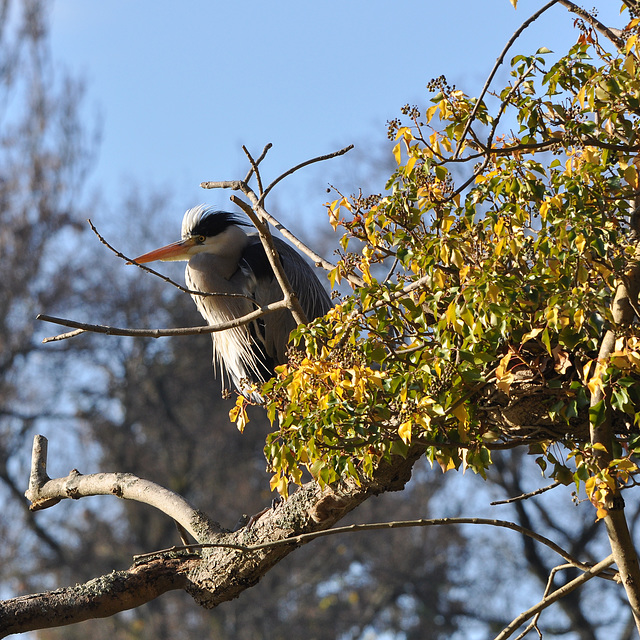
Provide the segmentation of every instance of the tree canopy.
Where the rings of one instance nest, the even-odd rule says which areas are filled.
[[[428,109],[405,105],[401,119],[388,123],[397,166],[382,195],[339,197],[327,205],[332,226],[343,231],[341,260],[329,275],[333,284],[352,276],[360,282],[353,295],[344,296],[326,318],[299,329],[293,341],[304,348],[267,388],[270,416],[277,428],[265,449],[274,469],[273,485],[285,494],[288,481],[299,482],[303,466],[321,483],[372,472],[379,460],[405,454],[412,443],[421,444],[443,470],[467,468],[484,475],[491,464],[491,450],[526,444],[547,477],[582,486],[604,517],[608,495],[629,483],[636,472],[640,360],[637,296],[638,121],[640,93],[637,17],[626,27],[624,45],[618,50],[604,47],[595,28],[585,24],[577,43],[560,59],[548,65],[549,50],[511,59],[511,83],[488,96],[470,97],[441,77],[428,83],[432,93]],[[612,437],[604,442],[589,437],[607,423]],[[613,338],[609,350],[602,352],[603,335]],[[597,453],[606,451],[611,459],[603,466]]]

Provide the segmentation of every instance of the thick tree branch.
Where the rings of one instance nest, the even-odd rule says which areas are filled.
[[[34,511],[48,508],[67,498],[76,499],[89,496],[102,495],[114,495],[122,499],[133,500],[153,506],[167,515],[177,522],[198,542],[210,542],[220,532],[220,528],[180,496],[150,481],[142,479],[128,473],[103,473],[83,475],[74,469],[66,478],[50,479],[46,473],[47,457],[47,441],[44,436],[36,435],[34,439],[29,487],[25,494],[32,503],[30,509]]]
[[[414,447],[406,458],[396,458],[393,464],[382,464],[376,471],[373,479],[357,484],[353,482],[343,484],[333,490],[321,490],[316,483],[309,483],[301,488],[275,510],[270,510],[251,526],[232,533],[215,533],[215,539],[223,548],[203,549],[200,558],[182,556],[151,560],[122,572],[115,572],[80,586],[32,596],[25,596],[0,603],[0,637],[13,633],[74,623],[90,618],[107,616],[143,604],[171,589],[185,588],[201,606],[210,608],[236,597],[244,590],[254,585],[266,572],[297,547],[300,543],[287,541],[275,547],[243,553],[238,547],[247,547],[259,542],[282,541],[302,533],[327,529],[368,498],[387,491],[401,490],[409,479],[413,465],[422,455],[424,449]],[[33,472],[37,482],[46,481],[46,469],[40,457]],[[63,490],[40,496],[43,500],[66,497]]]
[[[640,632],[640,565],[634,543],[625,516],[624,501],[618,489],[610,495],[607,506],[607,514],[604,519],[613,555],[617,564],[638,631]],[[636,303],[640,290],[640,246],[637,246],[635,258],[623,279],[618,284],[612,304],[612,316],[615,327],[629,326],[636,318]],[[592,423],[590,427],[591,444],[601,445],[601,449],[594,450],[597,464],[602,469],[606,469],[613,458],[614,434],[610,410],[606,410],[604,421],[598,424]],[[606,362],[615,349],[616,333],[615,329],[608,329],[602,340],[598,356],[599,362]],[[595,385],[590,402],[592,408],[602,402],[607,402],[601,385]],[[635,232],[638,227],[639,214],[636,201],[636,208],[631,221],[631,227]]]
[[[24,596],[0,602],[0,638],[11,634],[67,625],[91,619],[108,617],[120,612],[140,606],[171,590],[184,589],[187,584],[187,574],[197,560],[187,557],[178,557],[169,559],[152,559],[124,571],[116,571],[85,583],[44,593]]]
[[[507,521],[472,518],[452,518],[352,526],[328,531],[339,520],[369,497],[388,491],[401,490],[410,478],[412,467],[425,451],[422,447],[413,446],[405,458],[394,457],[392,464],[383,463],[376,469],[373,479],[358,483],[351,481],[323,490],[315,483],[304,485],[279,507],[268,511],[251,526],[232,533],[221,533],[214,529],[203,535],[200,529],[191,530],[196,539],[210,538],[201,546],[199,557],[174,550],[162,553],[162,558],[145,556],[145,562],[91,581],[84,585],[43,594],[16,598],[0,604],[0,635],[77,622],[90,618],[107,616],[142,604],[171,589],[187,589],[201,606],[210,608],[234,598],[257,581],[285,556],[299,546],[318,536],[372,528],[461,524],[482,524],[509,528],[525,535],[530,535],[588,574],[596,575],[601,569],[599,565],[592,569],[580,562],[550,540]],[[82,479],[94,480],[90,477],[72,473],[69,477],[55,481],[49,480],[46,471],[46,440],[39,438],[35,448],[29,492],[38,505],[49,506],[61,498],[88,495]],[[117,494],[127,498],[133,496],[126,482],[130,477],[123,474],[95,474],[99,491],[90,493],[112,493],[113,481],[118,482]],[[173,517],[184,518],[174,511],[161,508]],[[185,513],[194,509],[187,504]]]

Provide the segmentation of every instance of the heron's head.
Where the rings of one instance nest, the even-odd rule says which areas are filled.
[[[133,260],[138,263],[146,263],[156,261],[188,261],[195,255],[199,253],[209,253],[219,255],[224,255],[242,248],[239,244],[246,242],[246,235],[240,227],[248,225],[237,214],[219,211],[208,205],[202,204],[186,211],[182,223],[182,240],[160,248],[140,256]]]

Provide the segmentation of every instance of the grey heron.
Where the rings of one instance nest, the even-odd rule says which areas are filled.
[[[242,294],[238,296],[192,296],[198,309],[210,326],[240,318],[261,306],[281,300],[283,296],[257,232],[248,233],[242,228],[251,226],[236,214],[217,210],[210,206],[202,204],[186,211],[182,221],[181,240],[135,258],[136,263],[146,263],[156,261],[188,261],[184,278],[189,289],[202,292],[226,294]],[[261,401],[260,394],[248,390],[252,384],[260,385],[273,376],[275,367],[286,362],[287,345],[290,332],[296,325],[291,313],[285,309],[267,314],[249,324],[212,333],[214,366],[219,365],[224,385],[225,374],[243,395]],[[301,255],[284,241],[274,237],[274,245],[279,254],[283,269],[293,288],[309,321],[326,314],[331,307],[330,299],[314,272]]]

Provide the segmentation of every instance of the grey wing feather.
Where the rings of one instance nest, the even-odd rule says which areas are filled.
[[[288,244],[278,238],[273,238],[274,244],[279,254],[283,268],[294,290],[309,321],[326,314],[331,307],[331,301],[324,288],[307,262]],[[253,273],[256,283],[254,295],[257,303],[262,306],[282,299],[282,292],[269,263],[263,247],[258,237],[251,234],[251,241],[243,253],[243,264]],[[296,325],[291,313],[284,310],[265,315],[260,326],[266,353],[274,360],[276,365],[286,362],[286,351],[289,335]]]

